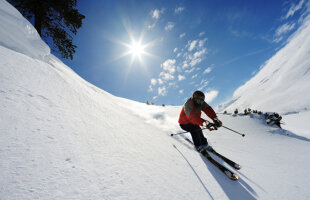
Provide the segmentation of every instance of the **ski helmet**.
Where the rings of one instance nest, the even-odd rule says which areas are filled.
[[[199,99],[197,98],[202,99],[203,99],[204,101],[205,97],[204,93],[198,90],[194,92],[192,96],[193,99]]]

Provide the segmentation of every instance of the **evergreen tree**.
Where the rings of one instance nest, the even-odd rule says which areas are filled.
[[[77,46],[72,43],[73,38],[72,34],[76,35],[77,31],[82,25],[82,21],[85,17],[84,15],[80,14],[78,10],[75,8],[77,4],[77,0],[9,0],[25,17],[34,22],[34,26],[42,38],[48,43],[48,38],[52,38],[53,42],[51,49],[54,51],[59,53],[62,57],[67,58],[73,59],[73,55]]]
[[[234,114],[236,114],[237,116],[238,112],[238,110],[237,108],[234,112]]]

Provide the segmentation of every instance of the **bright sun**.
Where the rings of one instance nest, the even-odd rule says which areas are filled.
[[[126,56],[131,55],[131,59],[129,65],[130,67],[137,59],[143,66],[144,64],[144,56],[155,57],[154,55],[148,52],[147,53],[147,49],[153,46],[156,42],[156,40],[147,43],[143,43],[143,34],[136,40],[133,36],[129,30],[129,34],[131,42],[130,43],[126,43],[118,40],[117,42],[122,45],[126,47],[127,47],[127,51],[124,52],[119,55],[116,59],[119,59]]]
[[[138,42],[133,41],[130,47],[130,52],[133,56],[137,56],[140,57],[142,53],[143,55],[144,51],[144,47]]]

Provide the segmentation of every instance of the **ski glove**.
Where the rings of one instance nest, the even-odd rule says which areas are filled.
[[[213,122],[214,124],[217,128],[222,126],[222,123],[217,117],[213,119]]]
[[[217,128],[214,123],[213,123],[206,121],[203,123],[203,126],[210,130],[210,131],[215,130],[217,130]]]

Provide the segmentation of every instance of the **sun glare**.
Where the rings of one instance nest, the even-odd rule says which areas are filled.
[[[144,47],[138,42],[133,41],[130,47],[130,53],[134,56],[138,56],[140,57],[142,53],[143,55],[144,51]]]
[[[139,38],[134,38],[133,33],[132,35],[131,31],[127,31],[129,35],[130,40],[129,42],[125,42],[118,40],[114,40],[118,43],[124,46],[127,50],[125,51],[115,58],[115,60],[131,55],[131,59],[129,63],[129,67],[131,67],[134,62],[137,61],[142,65],[140,66],[145,66],[145,62],[144,61],[146,60],[145,56],[154,58],[155,56],[147,51],[148,49],[156,44],[158,40],[154,40],[146,43],[143,42],[143,38],[144,34],[142,33]]]

